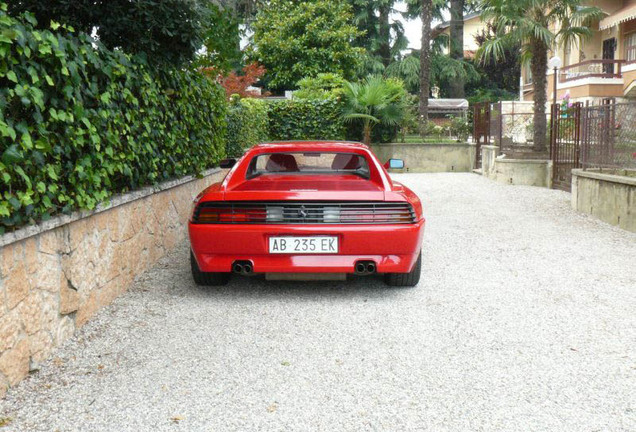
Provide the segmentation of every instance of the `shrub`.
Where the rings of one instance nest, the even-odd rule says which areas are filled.
[[[275,140],[344,139],[345,130],[342,118],[342,106],[339,101],[332,99],[319,101],[315,100],[290,100],[270,102],[268,107],[269,127],[269,138]]]
[[[449,126],[449,130],[452,136],[456,137],[460,141],[467,141],[468,137],[472,132],[472,125],[463,117],[459,117],[451,115],[448,117],[450,121]]]
[[[52,21],[50,30],[36,30],[34,16],[27,14],[14,18],[5,14],[6,6],[0,6],[0,231],[47,218],[54,214],[79,209],[92,209],[111,195],[179,176],[200,173],[224,156],[225,111],[226,107],[223,90],[199,73],[177,70],[155,73],[140,60],[105,48],[85,34],[74,34],[70,29],[58,30],[59,25]]]
[[[267,103],[261,100],[255,99],[248,99],[232,98],[228,108],[227,119],[227,129],[226,152],[229,157],[236,157],[241,156],[245,149],[250,147],[260,142],[267,140],[268,120]]]
[[[89,34],[94,31],[101,42],[110,49],[121,49],[127,53],[145,53],[152,63],[185,64],[195,58],[198,52],[210,36],[220,36],[225,42],[233,45],[232,28],[223,28],[226,18],[216,7],[205,0],[137,0],[133,1],[97,0],[9,0],[9,14],[14,15],[28,11],[34,14],[38,21],[33,24],[41,29],[47,29],[50,22],[54,21],[69,25],[82,32]],[[216,50],[221,47],[213,46]]]
[[[331,99],[329,98],[337,99],[342,97],[344,93],[344,89],[343,89],[345,81],[340,75],[332,73],[322,73],[314,77],[306,77],[297,82],[299,89],[293,93],[294,99],[318,100]]]
[[[406,92],[401,81],[395,78],[386,79],[380,76],[371,76],[358,83],[346,82],[344,88],[344,105],[343,118],[345,122],[359,126],[362,130],[362,138],[364,143],[393,141],[401,125],[407,105]],[[374,133],[375,128],[380,125],[384,126],[379,138]]]
[[[432,121],[428,120],[426,123],[425,128],[425,135],[428,136],[433,136],[438,137],[444,134],[445,129],[444,127],[439,125]]]

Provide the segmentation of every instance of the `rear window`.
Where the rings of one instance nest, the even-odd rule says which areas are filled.
[[[369,169],[367,161],[365,157],[354,153],[318,152],[280,152],[282,153],[261,154],[254,157],[251,161],[247,171],[247,179],[262,175],[275,174],[296,174],[300,175],[307,174],[340,174],[347,173],[369,179]]]

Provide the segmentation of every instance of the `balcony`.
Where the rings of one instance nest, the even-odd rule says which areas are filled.
[[[565,83],[585,79],[596,78],[595,83],[603,83],[599,80],[622,79],[622,66],[626,60],[613,59],[615,60],[596,60],[589,60],[579,63],[563,67],[560,72],[559,77],[559,83]]]

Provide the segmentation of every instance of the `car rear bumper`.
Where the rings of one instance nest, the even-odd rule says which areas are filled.
[[[422,244],[422,235],[425,221],[422,220],[414,224],[396,225],[288,225],[188,224],[191,247],[200,269],[205,272],[231,272],[233,261],[242,260],[252,261],[254,273],[307,273],[314,272],[337,273],[354,273],[355,262],[362,260],[375,261],[378,273],[405,273],[410,271],[416,260]],[[311,236],[313,235],[330,235],[338,237],[339,250],[338,254],[269,254],[269,236]]]

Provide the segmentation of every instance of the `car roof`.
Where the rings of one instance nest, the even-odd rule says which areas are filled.
[[[292,151],[297,149],[299,150],[306,151],[310,148],[322,151],[340,151],[358,149],[363,149],[368,150],[367,146],[358,142],[327,140],[318,140],[306,141],[296,140],[294,141],[276,141],[257,144],[250,150],[259,152],[268,151]]]

